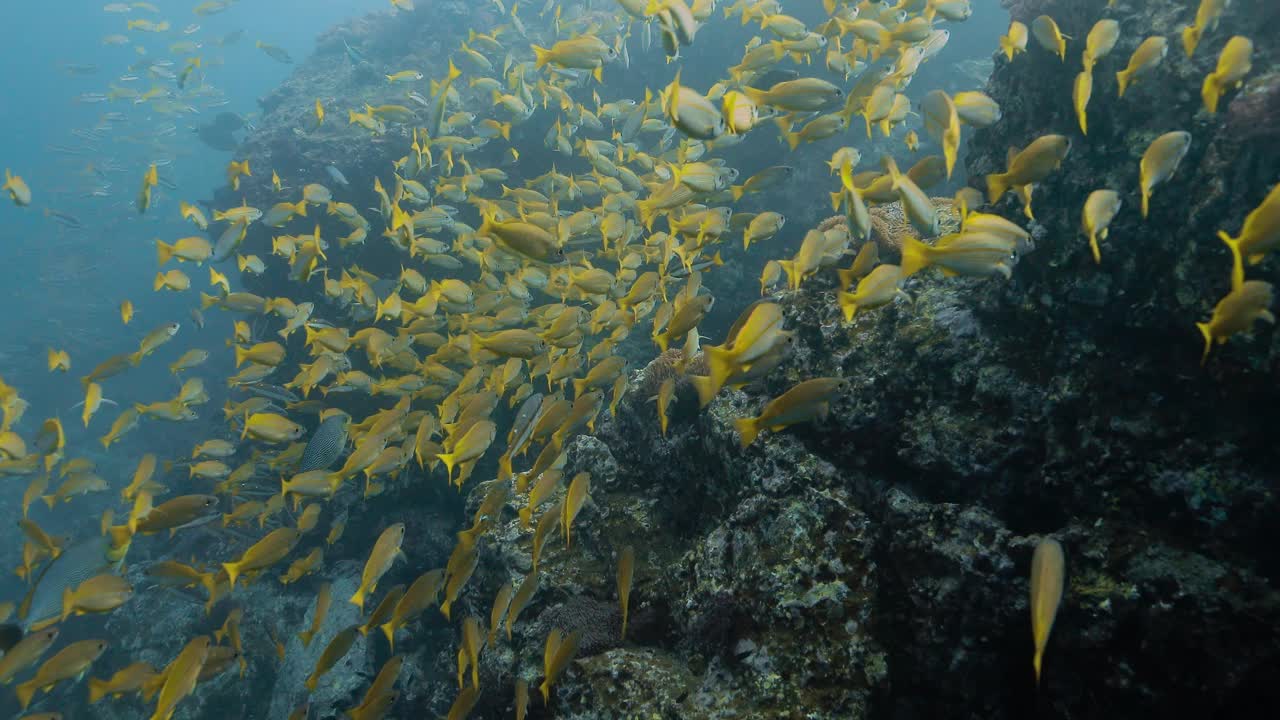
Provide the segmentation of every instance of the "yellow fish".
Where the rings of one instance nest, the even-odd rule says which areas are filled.
[[[1144,40],[1130,57],[1127,67],[1123,70],[1116,73],[1118,85],[1118,93],[1121,98],[1130,84],[1140,77],[1150,72],[1162,62],[1168,51],[1168,43],[1166,38],[1162,36],[1153,36]]]
[[[1142,198],[1141,211],[1144,219],[1148,216],[1150,196],[1154,188],[1171,177],[1189,150],[1192,139],[1190,133],[1183,131],[1171,131],[1155,139],[1144,153],[1140,163],[1140,191]]]
[[[396,523],[385,529],[380,535],[371,551],[363,571],[360,585],[349,601],[362,609],[366,596],[376,590],[378,580],[390,569],[397,557],[404,557],[401,548],[406,526],[402,523]]]
[[[1271,324],[1275,324],[1275,316],[1268,310],[1273,298],[1273,289],[1271,284],[1263,281],[1254,280],[1243,282],[1218,302],[1209,321],[1196,324],[1206,342],[1200,365],[1205,363],[1214,343],[1222,344],[1234,334],[1249,331],[1256,320],[1260,319]]]
[[[1206,76],[1202,86],[1202,96],[1207,112],[1215,115],[1220,97],[1228,90],[1237,88],[1243,83],[1243,79],[1252,69],[1253,44],[1249,39],[1242,36],[1234,36],[1227,43],[1220,55],[1215,70]]]
[[[793,424],[824,418],[828,411],[830,401],[846,386],[847,382],[844,378],[817,378],[801,382],[767,404],[759,416],[735,419],[734,426],[739,433],[741,446],[745,448],[751,445],[761,430],[768,429],[775,432]]]
[[[1045,49],[1059,56],[1060,60],[1065,61],[1066,40],[1071,38],[1062,33],[1054,19],[1046,15],[1040,15],[1033,20],[1031,27],[1031,33]]]
[[[1084,206],[1082,218],[1082,226],[1085,233],[1088,237],[1092,253],[1096,263],[1100,263],[1100,251],[1098,240],[1107,238],[1110,224],[1119,211],[1122,203],[1119,194],[1112,190],[1094,190],[1088,197]]]
[[[49,347],[48,352],[48,371],[51,372],[58,370],[65,372],[69,371],[71,364],[70,355],[64,350],[55,350]]]
[[[1033,660],[1037,687],[1040,681],[1042,658],[1062,597],[1064,586],[1064,570],[1065,560],[1061,545],[1053,538],[1045,538],[1037,545],[1032,558],[1030,585],[1030,604],[1035,649]]]
[[[32,197],[31,190],[22,178],[11,174],[8,168],[5,171],[5,181],[3,185],[0,185],[0,189],[8,192],[12,201],[19,206],[26,206],[30,204]]]

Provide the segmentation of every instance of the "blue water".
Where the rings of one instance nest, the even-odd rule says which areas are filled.
[[[180,340],[158,352],[156,367],[166,365],[189,347],[204,347],[216,355],[210,367],[219,368],[230,323],[223,313],[210,313],[205,331],[198,330],[187,312],[194,298],[150,291],[156,269],[155,242],[199,233],[178,215],[180,199],[197,205],[225,183],[225,168],[233,154],[210,149],[191,130],[224,110],[255,117],[258,99],[280,84],[311,51],[317,35],[340,21],[388,5],[376,0],[244,0],[223,13],[201,17],[191,12],[197,2],[156,1],[161,13],[105,14],[102,0],[6,3],[0,30],[0,67],[5,68],[4,102],[0,103],[0,165],[23,177],[34,192],[32,207],[21,209],[6,202],[0,215],[0,375],[32,404],[28,423],[56,412],[64,421],[70,445],[100,450],[97,441],[119,410],[106,405],[86,436],[72,406],[82,398],[78,378],[109,355],[131,350],[146,332],[173,319],[183,323]],[[181,72],[189,55],[170,53],[170,44],[191,39],[204,45],[193,53],[206,63],[205,82],[219,94],[191,103],[198,108],[221,94],[229,104],[192,114],[164,115],[127,100],[83,104],[75,99],[87,93],[107,93],[110,84],[145,91],[153,85],[142,70],[134,82],[119,81],[140,60],[171,60],[173,73]],[[179,385],[174,379],[131,372],[115,379],[106,397],[149,401],[172,397]],[[147,163],[167,161],[159,175],[178,189],[156,188],[151,209],[140,218],[134,205]],[[49,380],[45,368],[45,352],[51,346],[69,351],[73,362],[71,376]],[[168,19],[171,31],[157,34],[125,30],[129,18]],[[106,112],[125,115],[92,144],[73,133],[93,129]],[[255,39],[285,48],[296,65],[278,64],[254,46]],[[164,442],[174,431],[173,426],[144,427],[135,439]],[[72,231],[41,212],[46,208],[75,216],[85,227]],[[208,290],[207,269],[188,267],[193,290]],[[118,307],[128,297],[137,311],[130,327],[121,326]],[[214,41],[236,30],[245,31],[237,43],[221,48]],[[86,149],[83,157],[53,153],[52,145]],[[70,74],[66,64],[96,65],[94,74]],[[103,45],[104,36],[127,34],[129,45]],[[109,183],[108,197],[85,197],[87,192]],[[115,169],[100,179],[86,169],[90,165]],[[177,126],[168,137],[151,138],[166,125]],[[172,88],[175,81],[161,78],[154,84]],[[188,36],[182,30],[193,23],[201,28]],[[8,492],[4,502],[17,502]]]

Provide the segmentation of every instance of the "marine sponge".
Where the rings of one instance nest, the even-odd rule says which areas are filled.
[[[704,353],[699,352],[684,368],[684,372],[680,373],[680,366],[684,359],[684,351],[679,348],[671,348],[658,355],[641,371],[635,383],[636,391],[635,396],[642,401],[646,401],[657,394],[662,384],[669,378],[676,378],[678,390],[680,385],[687,384],[687,375],[709,375],[709,365]]]
[[[539,619],[543,635],[552,628],[559,628],[565,633],[580,632],[578,657],[586,657],[598,654],[617,647],[621,644],[621,614],[616,604],[602,602],[586,596],[572,596],[563,604],[549,608],[542,613]]]
[[[916,237],[918,234],[904,214],[900,203],[894,202],[874,206],[869,209],[872,226],[872,239],[878,243],[880,251],[900,255],[904,236]],[[959,214],[955,211],[953,199],[934,196],[931,200],[939,217],[940,235],[958,231],[960,223]],[[847,221],[842,214],[825,219],[816,229],[823,231],[839,226],[847,227]]]

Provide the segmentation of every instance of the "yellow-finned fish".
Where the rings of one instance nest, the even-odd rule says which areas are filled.
[[[323,626],[326,617],[331,603],[331,583],[325,582],[321,586],[317,594],[312,616],[312,620],[308,629],[297,634],[304,647],[309,647],[311,641]]]
[[[878,265],[860,280],[854,292],[838,292],[838,301],[847,322],[852,321],[858,311],[882,306],[888,304],[901,292],[900,287],[904,278],[900,265]],[[875,243],[868,243],[865,247],[875,247]]]
[[[1026,25],[1018,21],[1013,21],[1005,35],[1001,36],[998,45],[1009,61],[1013,60],[1016,54],[1025,52],[1029,33]]]
[[[360,585],[349,601],[362,609],[367,596],[374,591],[380,578],[387,572],[398,557],[404,557],[401,549],[406,526],[402,523],[396,523],[383,530],[371,551],[364,568]]]
[[[1190,133],[1183,131],[1171,131],[1155,139],[1144,153],[1140,163],[1140,191],[1142,199],[1141,209],[1144,220],[1148,215],[1150,197],[1154,188],[1169,179],[1174,173],[1189,150],[1192,140]]]
[[[1253,42],[1247,38],[1239,35],[1230,38],[1220,55],[1215,70],[1206,76],[1202,86],[1202,97],[1207,111],[1211,114],[1215,114],[1221,97],[1226,91],[1237,88],[1243,83],[1243,79],[1252,69]]]
[[[61,622],[72,615],[109,612],[119,607],[129,600],[133,593],[133,588],[125,579],[117,575],[108,573],[92,577],[73,589],[69,587],[63,591]]]
[[[1094,66],[1098,61],[1109,55],[1120,37],[1121,30],[1118,22],[1113,19],[1108,18],[1097,21],[1088,34],[1086,40],[1086,47],[1082,54],[1083,71],[1091,73]]]
[[[1060,60],[1065,61],[1066,40],[1071,38],[1062,33],[1055,20],[1047,15],[1040,15],[1033,20],[1031,27],[1031,33],[1043,48],[1059,56]]]
[[[280,561],[292,551],[301,537],[301,533],[295,528],[284,527],[274,530],[245,551],[238,561],[223,563],[223,567],[227,573],[231,587],[234,588],[238,577],[244,573],[260,571]]]
[[[30,189],[22,178],[11,174],[10,169],[5,169],[5,181],[3,185],[0,185],[0,190],[7,191],[12,201],[19,206],[26,206],[30,204],[32,198],[32,194]]]
[[[1012,158],[1005,173],[993,173],[986,176],[989,202],[995,203],[1009,190],[1040,182],[1059,167],[1070,151],[1071,143],[1070,139],[1062,135],[1051,134],[1039,137]]]
[[[305,684],[308,690],[314,692],[318,686],[320,678],[332,669],[349,651],[357,638],[360,637],[358,625],[350,625],[338,632],[331,640],[322,652],[310,676],[306,679]]]
[[[1119,194],[1115,191],[1107,189],[1093,191],[1088,197],[1083,208],[1082,221],[1082,227],[1084,232],[1088,237],[1091,250],[1096,263],[1100,263],[1100,250],[1098,241],[1108,237],[1110,223],[1119,212],[1122,202]]]
[[[1255,265],[1261,262],[1269,252],[1280,246],[1280,183],[1271,188],[1265,199],[1246,217],[1239,235],[1233,238],[1224,231],[1219,231],[1218,236],[1232,250],[1233,260],[1232,288],[1240,287],[1244,280],[1244,262]]]
[[[1167,38],[1160,36],[1153,36],[1145,39],[1134,52],[1131,56],[1126,68],[1116,73],[1119,97],[1123,97],[1127,89],[1134,81],[1150,72],[1161,63],[1167,54],[1168,48]]]
[[[1231,0],[1201,0],[1193,23],[1183,28],[1181,35],[1184,49],[1188,57],[1192,57],[1205,31],[1216,29],[1222,14]]]
[[[1040,681],[1043,654],[1062,598],[1065,582],[1065,560],[1062,546],[1053,538],[1045,538],[1037,545],[1032,558],[1030,585],[1030,606],[1035,649],[1033,660],[1037,687]]]
[[[629,602],[633,579],[635,562],[635,554],[632,546],[626,546],[619,555],[616,575],[616,579],[620,608],[622,616],[622,624],[620,637],[625,640],[628,622],[629,608]]]
[[[1205,342],[1201,365],[1205,363],[1214,343],[1222,344],[1234,334],[1250,331],[1256,320],[1262,320],[1271,324],[1275,324],[1275,317],[1268,309],[1273,299],[1273,286],[1265,281],[1253,280],[1242,282],[1218,302],[1209,321],[1197,324]]]
[[[77,679],[86,674],[91,666],[107,648],[108,644],[105,640],[92,639],[71,643],[43,663],[32,679],[18,685],[15,690],[20,705],[24,711],[30,704],[36,693],[41,690],[49,691],[60,682]]]
[[[734,419],[735,429],[739,432],[741,445],[744,449],[752,444],[761,430],[768,429],[772,431],[780,430],[790,425],[825,417],[830,403],[847,384],[844,378],[816,378],[799,383],[767,404],[759,416]]]
[[[49,347],[47,356],[48,366],[48,371],[51,372],[57,371],[68,372],[71,366],[71,360],[69,354],[64,350],[56,350]]]
[[[180,702],[194,691],[202,669],[209,657],[212,645],[210,636],[202,635],[190,640],[173,660],[157,678],[161,683],[156,708],[151,720],[170,720]]]
[[[540,691],[544,699],[544,703],[549,703],[550,688],[568,666],[578,650],[581,632],[576,630],[566,636],[559,628],[552,628],[548,636],[544,652],[544,680],[540,686]]]

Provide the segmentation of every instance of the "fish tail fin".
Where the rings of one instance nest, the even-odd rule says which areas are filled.
[[[733,362],[733,355],[722,346],[709,346],[703,350],[708,356],[710,375],[710,395],[714,397],[733,373],[734,369]]]
[[[15,689],[16,694],[21,707],[25,711],[30,704],[38,688],[35,679],[18,685]]]
[[[1183,28],[1181,35],[1182,43],[1188,59],[1193,55],[1198,45],[1202,32],[1198,26],[1193,24]]]
[[[528,529],[532,527],[532,509],[528,506],[518,509],[518,514],[522,527]]]
[[[306,630],[298,633],[297,636],[304,646],[304,647],[308,647],[314,636],[314,632],[310,630]]]
[[[759,433],[759,427],[756,418],[738,418],[733,421],[735,428],[739,434],[741,447],[745,449],[751,445],[755,440]]]
[[[1204,348],[1200,363],[1202,367],[1205,363],[1210,353],[1212,345],[1212,335],[1210,331],[1209,323],[1200,322],[1195,324],[1201,333],[1204,340]]]
[[[88,681],[88,701],[90,705],[95,704],[101,700],[106,694],[108,686],[108,682],[97,678],[90,678]]]
[[[393,621],[382,624],[380,627],[387,639],[389,644],[389,650],[394,656],[395,633],[397,629]]]
[[[223,563],[223,567],[228,575],[231,588],[234,588],[241,569],[240,564],[235,562],[230,562],[228,563]]]
[[[991,173],[986,176],[987,187],[988,191],[988,202],[993,204],[999,200],[1009,189],[1007,173]]]
[[[855,293],[840,292],[838,296],[838,303],[844,316],[846,322],[851,322],[856,315],[858,307]]]
[[[174,245],[168,244],[161,240],[157,240],[156,243],[157,249],[158,265],[161,266],[165,265],[172,257],[174,252]]]
[[[300,199],[294,206],[294,210],[297,215],[302,217],[306,217],[307,208],[308,202],[304,199]],[[330,205],[332,205],[331,201]]]
[[[758,88],[748,87],[744,87],[742,90],[754,105],[763,105],[767,96],[767,92]]]
[[[1243,256],[1239,246],[1240,240],[1231,238],[1226,232],[1219,231],[1218,236],[1230,249],[1232,256],[1232,281],[1231,285],[1233,290],[1237,289],[1244,283],[1244,269]]]
[[[53,495],[42,495],[41,498],[45,503],[51,511],[53,509],[56,503],[56,497]]]
[[[1012,40],[1007,36],[1001,36],[999,40],[999,46],[1006,56],[1009,61],[1012,61],[1015,53],[1015,49]]]
[[[795,261],[785,260],[779,260],[778,263],[788,277],[789,286],[794,290],[798,289],[801,279],[799,276]]]
[[[905,236],[903,240],[901,269],[903,278],[909,277],[915,273],[931,264],[930,252],[931,248],[913,237]]]
[[[574,389],[575,397],[580,397],[586,390],[586,378],[575,378],[572,382]]]
[[[61,615],[59,621],[64,623],[74,610],[75,602],[74,593],[70,587],[64,587],[61,600]]]
[[[711,402],[715,394],[710,377],[698,375],[688,375],[688,379],[693,386],[698,395],[700,407],[704,407]]]
[[[200,296],[201,309],[206,310],[219,302],[219,298],[202,292],[201,291]]]
[[[157,272],[155,279],[153,283],[153,291],[157,291],[157,292],[163,288],[165,283],[165,277],[164,273]]]
[[[735,185],[730,188],[732,199],[735,202],[740,201],[745,192],[745,186],[739,185]]]
[[[1218,85],[1216,73],[1210,73],[1205,78],[1202,87],[1202,97],[1207,111],[1211,114],[1216,114],[1218,103],[1221,96],[1221,89]]]
[[[1141,202],[1141,215],[1144,220],[1148,217],[1149,207],[1149,201],[1151,193],[1149,189],[1145,186],[1141,188],[1142,197]]]
[[[1118,88],[1118,97],[1123,97],[1129,84],[1131,75],[1127,70],[1123,70],[1116,73]]]
[[[1096,264],[1100,264],[1100,248],[1097,241],[1096,233],[1090,233],[1089,242],[1092,254]]]
[[[242,365],[246,358],[247,353],[246,349],[238,345],[234,349],[234,354],[237,369]]]
[[[535,56],[535,64],[537,69],[540,69],[550,62],[551,51],[535,44],[531,46]]]

